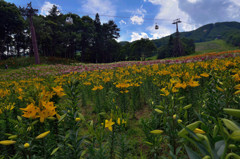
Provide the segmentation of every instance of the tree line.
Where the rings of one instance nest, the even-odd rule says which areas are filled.
[[[177,53],[176,53],[177,51],[175,47],[176,43],[176,38],[173,37],[173,35],[170,35],[169,38],[167,45],[164,45],[159,48],[158,49],[158,57],[156,58],[160,59],[172,57],[176,57]],[[195,53],[195,45],[194,40],[185,38],[181,38],[180,41],[180,45],[183,51],[183,55],[186,56],[184,55],[189,55]]]
[[[145,60],[145,58],[158,54],[161,50],[157,49],[156,45],[150,39],[141,39],[131,43],[127,42],[123,43],[116,42],[120,35],[120,30],[113,20],[103,23],[100,20],[99,14],[96,13],[95,20],[88,16],[80,16],[72,13],[62,14],[58,9],[54,4],[48,15],[45,16],[36,14],[33,17],[33,21],[35,28],[37,40],[38,48],[40,56],[54,57],[58,57],[76,59],[83,62],[100,63],[128,60]],[[33,56],[30,30],[29,25],[29,20],[26,16],[26,8],[14,6],[16,4],[5,2],[4,0],[0,0],[0,60],[12,56],[24,56],[28,55]],[[68,18],[72,19],[73,23],[65,21]],[[171,57],[171,54],[167,55]]]
[[[97,13],[94,20],[88,16],[81,17],[75,14],[62,14],[55,5],[54,5],[47,16],[39,15],[33,15],[33,21],[37,38],[38,49],[41,56],[50,56],[68,58],[77,58],[82,61],[87,62],[110,62],[117,59],[116,51],[120,45],[115,41],[119,36],[119,29],[112,19],[106,23],[101,24],[99,16]],[[26,9],[20,7],[18,8],[13,4],[1,0],[0,9],[1,19],[0,23],[1,31],[1,44],[0,48],[1,56],[7,56],[11,55],[22,56],[27,54],[31,55],[33,54],[29,27],[29,19],[25,15]],[[69,17],[73,20],[73,24],[66,23],[66,18]]]

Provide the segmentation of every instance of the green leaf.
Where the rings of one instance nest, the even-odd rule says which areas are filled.
[[[80,113],[78,113],[79,118],[84,121],[85,121],[85,120],[84,116]]]
[[[82,152],[80,158],[81,159],[83,159],[84,156],[88,150],[87,149],[83,151]]]
[[[223,132],[228,136],[230,136],[229,132],[228,131],[224,126],[223,128]]]
[[[235,123],[230,120],[226,119],[222,119],[222,120],[227,128],[233,131],[238,130],[240,130],[240,129]]]
[[[184,106],[183,109],[186,110],[192,107],[192,104],[191,104]]]
[[[177,147],[176,151],[176,155],[179,153],[182,147],[183,146],[178,146],[180,147]]]
[[[189,141],[196,146],[197,146],[197,147],[203,155],[210,155],[210,154],[207,149],[206,145],[201,144],[201,142],[197,141],[194,140],[187,137],[187,136],[183,137],[185,138]],[[192,134],[195,134],[193,132],[189,134],[193,136],[193,137],[196,136],[197,138],[197,136]],[[201,135],[204,137],[205,137],[205,135]],[[205,138],[204,139],[205,141]]]
[[[164,109],[164,107],[160,105],[155,107],[159,109]]]
[[[155,111],[161,114],[164,112],[158,109],[155,109]]]
[[[169,151],[171,152],[169,153],[172,158],[173,159],[177,159],[175,155],[174,156],[173,151]]]
[[[225,159],[228,159],[233,156],[235,159],[240,159],[240,156],[234,153],[231,153],[227,154],[227,155]]]
[[[71,148],[73,150],[74,150],[72,145],[71,144],[67,144],[67,146]]]
[[[187,152],[189,158],[192,159],[201,159],[201,157],[195,152],[191,149],[185,145],[184,145]]]
[[[213,138],[215,138],[217,136],[219,129],[218,125],[215,125],[214,127],[213,134]]]
[[[98,115],[104,116],[107,114],[105,112],[101,112],[97,114],[100,114]]]
[[[179,97],[178,100],[181,100],[185,98],[185,96],[181,96],[183,97]]]
[[[69,138],[70,134],[69,132],[68,132],[65,137],[64,140],[65,141]]]
[[[234,109],[228,108],[224,108],[223,111],[228,114],[236,117],[240,118],[240,109]]]
[[[65,114],[61,116],[58,122],[60,122],[65,118],[67,114]]]
[[[201,121],[197,121],[193,123],[186,126],[186,128],[187,128],[191,130],[193,130],[198,127],[200,123],[203,123]],[[179,133],[178,131],[178,135],[181,137],[183,137],[183,136],[188,134],[188,132],[184,127]]]
[[[38,123],[38,120],[36,120],[32,122],[32,125],[36,125],[34,124]]]
[[[51,156],[57,152],[59,148],[58,146],[57,148],[56,148],[52,151]]]
[[[233,132],[230,136],[230,138],[236,141],[240,141],[240,130],[237,130]]]
[[[143,143],[145,143],[150,146],[154,145],[150,142],[146,141]]]
[[[163,132],[163,130],[152,130],[154,131],[150,131],[150,133],[155,134],[162,134]]]
[[[234,144],[229,144],[228,148],[232,150],[236,150],[237,148],[238,147]]]

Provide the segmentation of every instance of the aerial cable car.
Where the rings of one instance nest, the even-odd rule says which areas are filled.
[[[155,26],[155,30],[158,30],[159,28],[159,27],[156,22]]]
[[[65,22],[67,23],[65,24],[69,24],[72,25],[73,24],[73,20],[71,16],[71,13],[70,16],[67,17]]]

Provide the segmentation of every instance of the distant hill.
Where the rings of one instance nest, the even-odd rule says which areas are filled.
[[[127,41],[122,41],[118,43],[122,46],[123,46],[128,43],[130,42]]]
[[[216,52],[230,50],[235,50],[239,48],[230,44],[227,44],[224,40],[220,40],[218,39],[216,40],[215,40],[204,42],[195,43],[196,47],[195,49],[196,53],[194,54],[199,54],[212,52]]]
[[[187,32],[182,32],[180,33],[181,37],[189,38],[194,40],[195,43],[202,42],[213,41],[211,40],[221,39],[226,41],[229,36],[234,33],[235,34],[240,34],[240,23],[236,22],[221,22],[217,23],[214,23],[205,25],[195,30]],[[159,47],[163,45],[168,43],[169,36],[159,39],[153,40],[157,47]]]

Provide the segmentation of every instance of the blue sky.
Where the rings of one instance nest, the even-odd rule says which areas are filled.
[[[240,0],[31,0],[32,2],[33,7],[39,9],[39,14],[46,15],[53,4],[57,5],[62,13],[66,13],[70,12],[80,15],[78,16],[88,15],[94,18],[96,13],[100,14],[101,23],[111,19],[114,20],[120,29],[120,37],[117,41],[133,41],[142,38],[157,39],[175,32],[175,27],[172,23],[174,19],[180,18],[182,22],[179,26],[179,31],[188,31],[193,30],[205,24],[226,21],[240,21]],[[25,6],[30,0],[5,0],[9,2],[14,3],[18,6]],[[159,26],[159,29],[155,31],[155,27],[156,22]]]

